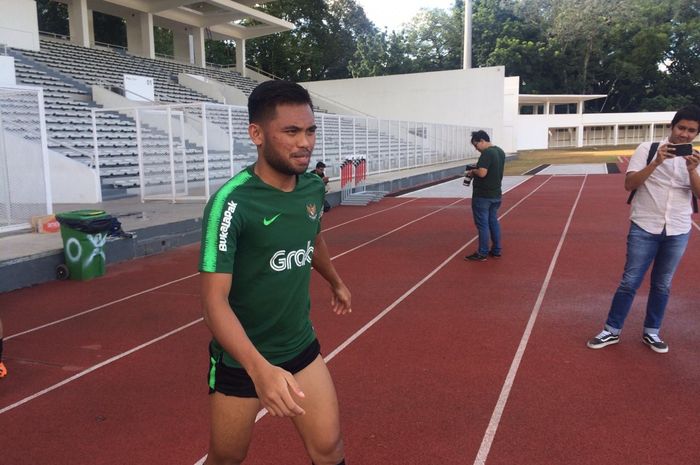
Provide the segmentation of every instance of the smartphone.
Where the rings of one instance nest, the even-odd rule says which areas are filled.
[[[692,144],[669,144],[669,148],[673,148],[673,155],[678,156],[688,156],[693,154],[693,148]]]

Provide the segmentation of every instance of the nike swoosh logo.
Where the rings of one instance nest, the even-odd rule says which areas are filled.
[[[263,221],[264,226],[268,226],[274,222],[281,214],[281,212],[270,219],[264,218]]]

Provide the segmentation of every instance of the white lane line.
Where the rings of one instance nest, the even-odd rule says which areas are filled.
[[[104,361],[47,388],[12,404],[0,409],[0,415],[5,413],[87,375],[107,365],[117,361],[166,338],[204,321],[200,318],[167,333]],[[325,360],[329,361],[388,313],[429,279],[469,245],[477,239],[474,237],[418,283],[393,303],[327,356]],[[503,214],[499,217],[502,218],[533,194],[548,181],[545,181]],[[266,412],[263,408],[258,414],[256,421],[265,416]],[[120,301],[151,291],[147,290],[121,299]],[[172,282],[184,280],[197,275],[194,274]],[[196,463],[201,464],[206,460],[206,456]],[[156,289],[171,284],[168,283],[151,289]],[[464,199],[461,199],[449,205],[457,203]],[[407,224],[407,225],[417,221],[417,219]],[[447,207],[443,207],[435,213]],[[420,218],[426,218],[429,214]]]
[[[478,239],[478,235],[471,239],[452,254],[432,271],[376,316],[324,358],[327,362],[331,360],[351,343],[375,324],[426,282],[452,260],[460,254],[471,244]],[[507,215],[538,190],[551,179],[551,177],[533,190],[505,212],[499,216],[499,220]]]
[[[324,358],[324,362],[328,363],[353,342],[378,322],[444,267],[452,260],[460,254],[471,244],[478,239],[478,235],[471,239],[452,254],[444,261],[411,288],[342,343]],[[499,216],[499,220],[507,215],[548,182],[552,179],[551,175],[549,178],[520,200],[501,215]],[[257,414],[255,422],[257,422],[267,414],[267,409],[261,409]],[[208,455],[205,455],[193,465],[203,465]]]
[[[148,289],[89,309],[39,326],[14,334],[5,337],[5,341],[24,335],[76,318],[133,298],[159,289],[199,275],[199,273],[195,273]],[[326,231],[384,212],[417,200],[419,199],[412,199],[392,207],[357,218],[323,230]]]
[[[14,338],[24,335],[82,316],[110,306],[159,289],[199,275],[199,273],[195,273],[148,289],[89,309],[33,328],[21,332],[6,336],[4,339],[8,341]],[[419,200],[418,198],[415,198],[399,204],[379,211],[368,214],[323,230],[328,231],[351,223],[404,205]]]
[[[511,186],[505,190],[503,191],[503,195],[504,195],[514,189],[526,182],[534,178],[531,175],[530,177],[526,177],[516,184]]]
[[[454,205],[465,200],[466,199],[461,199],[454,201],[449,204],[431,212],[425,215],[415,219],[405,224],[387,232],[377,237],[337,255],[331,258],[334,259],[339,258],[360,248],[370,244],[379,240],[412,224],[422,220],[441,211]]]
[[[414,198],[412,199],[401,203],[391,207],[374,212],[339,224],[331,227],[321,229],[325,232],[363,219],[382,213],[386,212],[412,202],[418,200],[418,198]]]
[[[692,221],[693,226],[699,231],[700,231],[700,226],[694,221]]]
[[[82,377],[98,369],[133,353],[152,344],[204,320],[200,318],[166,334],[111,358],[47,388],[23,399],[0,410],[0,414],[4,413],[73,381]],[[179,279],[123,298],[57,321],[20,333],[13,335],[14,337],[56,324],[99,309],[155,290],[176,282],[193,277],[200,273],[196,273]],[[371,243],[417,221],[440,211],[448,207],[442,207],[442,208],[404,225],[378,237],[330,259],[332,260]],[[262,412],[259,415],[260,419],[265,414]]]
[[[93,372],[102,367],[117,361],[147,347],[203,321],[202,317],[149,341],[120,354],[110,358],[102,362],[72,376],[45,389],[12,404],[0,409],[0,415],[5,413],[61,387],[84,376]]]
[[[70,316],[47,323],[43,325],[39,326],[5,337],[5,341],[46,328],[90,313],[101,309],[136,297],[162,288],[181,281],[197,276],[200,273],[195,273],[148,289],[98,306]]]
[[[504,383],[499,397],[493,412],[475,460],[473,465],[484,465],[486,461],[495,436],[516,375],[523,356],[549,284],[561,250],[578,204],[587,179],[586,175],[582,183],[576,199],[572,208],[549,267],[546,276],[515,355]]]

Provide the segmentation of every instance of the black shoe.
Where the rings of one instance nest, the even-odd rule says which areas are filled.
[[[587,346],[592,349],[600,349],[610,345],[618,343],[620,339],[619,335],[615,335],[610,332],[606,330],[604,330],[593,338],[587,342]]]
[[[669,349],[667,344],[660,338],[658,334],[645,333],[643,336],[642,341],[647,345],[654,351],[658,353],[667,353]]]
[[[479,254],[478,252],[474,252],[473,254],[465,256],[464,258],[465,260],[474,261],[478,261],[483,262],[487,260],[487,256]]]
[[[501,253],[496,253],[492,251],[490,251],[489,250],[488,255],[495,258],[499,258],[501,257]]]

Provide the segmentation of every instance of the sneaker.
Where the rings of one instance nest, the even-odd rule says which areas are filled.
[[[483,262],[487,260],[487,256],[479,254],[477,251],[472,254],[464,257],[465,260],[474,261],[478,261]]]
[[[668,344],[663,341],[658,334],[645,333],[643,336],[642,341],[647,345],[654,351],[658,353],[667,353],[669,349]]]
[[[5,363],[0,362],[0,378],[4,378],[7,374],[7,370],[4,364]]]
[[[501,257],[501,253],[496,253],[492,251],[490,251],[489,250],[488,255],[495,258],[499,258]]]
[[[600,349],[610,345],[618,343],[620,339],[620,335],[615,335],[610,332],[606,330],[602,330],[598,335],[591,339],[587,343],[587,347],[594,349]]]

